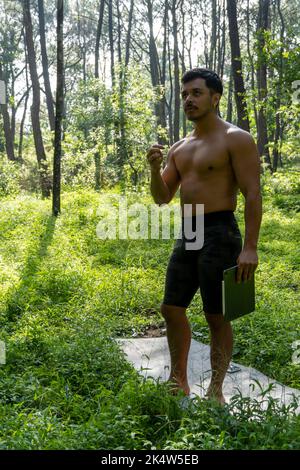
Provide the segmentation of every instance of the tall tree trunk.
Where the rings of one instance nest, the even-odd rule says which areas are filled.
[[[194,32],[193,29],[194,17],[193,12],[190,12],[190,22],[189,39],[188,51],[189,63],[189,69],[192,69],[193,65],[192,64],[192,51],[193,33]]]
[[[168,26],[168,36],[167,34],[168,40],[167,44],[168,54],[168,60],[169,82],[169,87],[170,93],[169,97],[168,110],[169,135],[169,141],[171,146],[174,142],[173,123],[173,111],[172,113],[173,105],[172,107],[173,99],[173,72],[171,64],[172,64],[171,55],[170,41],[169,40],[170,36],[170,32],[169,23]]]
[[[258,65],[257,74],[258,96],[259,101],[258,120],[258,141],[257,143],[260,156],[263,157],[266,164],[272,172],[271,162],[268,144],[269,144],[266,114],[266,107],[265,103],[267,96],[267,69],[266,60],[264,52],[265,40],[265,33],[268,28],[269,6],[269,0],[259,0],[259,9],[258,20],[257,37]]]
[[[99,57],[100,41],[102,33],[103,23],[104,12],[105,0],[101,0],[99,6],[99,15],[98,19],[96,36],[95,51],[95,70],[94,72],[96,80],[99,78]],[[101,158],[100,153],[97,148],[94,155],[95,169],[95,189],[99,191],[101,184]],[[99,99],[98,93],[96,93],[95,102],[96,108],[98,107]],[[95,148],[98,143],[94,142]]]
[[[247,11],[246,15],[247,19],[247,51],[249,59],[250,64],[251,76],[251,81],[252,95],[253,95],[255,88],[255,83],[254,64],[253,57],[251,52],[250,39],[250,14],[249,1],[251,0],[247,0]],[[252,98],[252,104],[254,112],[256,127],[257,131],[257,127],[258,117],[256,103],[254,96]]]
[[[167,128],[166,113],[167,102],[166,97],[166,78],[167,56],[168,24],[168,11],[169,9],[168,4],[168,0],[165,0],[164,7],[164,16],[163,23],[164,37],[163,42],[162,63],[161,84],[163,92],[162,102],[161,109],[161,124],[164,130]],[[167,143],[168,139],[163,136],[160,141],[163,145]]]
[[[118,161],[120,170],[120,174],[121,180],[125,180],[124,170],[124,166],[128,159],[128,150],[126,134],[125,123],[125,104],[124,106],[126,82],[125,84],[126,76],[126,72],[122,63],[121,38],[121,24],[120,20],[121,16],[120,11],[120,0],[116,0],[117,16],[117,48],[118,52],[119,74],[119,125],[117,141],[118,157]]]
[[[95,78],[99,78],[99,58],[100,40],[102,32],[103,22],[104,12],[105,0],[101,0],[99,6],[99,15],[98,19],[96,36],[95,53],[95,70],[94,75],[95,73]]]
[[[52,207],[53,213],[56,217],[60,213],[61,209],[60,197],[61,181],[61,155],[62,151],[61,146],[62,120],[64,108],[64,62],[63,39],[64,2],[63,0],[57,0],[57,76],[56,99],[55,130],[54,154],[53,177],[53,194]]]
[[[94,155],[95,169],[95,190],[98,191],[101,189],[101,156],[99,150],[96,150]]]
[[[169,8],[168,4],[168,0],[165,0],[164,7],[163,32],[164,30],[163,42],[162,63],[161,83],[165,88],[166,80],[166,76],[167,56],[167,51],[168,31],[168,12]]]
[[[149,41],[149,50],[150,70],[152,85],[156,93],[157,98],[155,104],[155,113],[157,121],[157,125],[162,127],[164,130],[166,127],[164,105],[165,107],[165,100],[164,96],[161,96],[161,76],[159,60],[157,49],[154,37],[153,26],[153,7],[152,0],[147,0],[147,16],[149,27],[150,32]],[[164,140],[158,131],[157,137],[159,143],[164,143]]]
[[[185,36],[186,38],[185,29],[185,15],[183,2],[182,1],[180,8],[181,15],[182,21],[182,40],[181,61],[181,72],[182,76],[184,74],[186,70],[185,63]],[[183,137],[185,137],[187,132],[187,123],[186,116],[184,112],[182,112],[182,121]]]
[[[221,6],[220,5],[219,0],[218,0],[216,6],[216,14],[215,19],[216,17],[216,43],[215,50],[213,54],[213,64],[212,69],[218,73],[219,66],[220,60],[220,54],[222,53],[221,48],[221,37],[220,33],[221,29],[220,18],[221,18],[220,11]]]
[[[108,0],[108,14],[109,34],[109,40],[110,54],[111,74],[112,87],[114,88],[115,84],[115,73],[114,68],[115,70],[114,59],[114,47],[113,26],[113,9],[112,0]]]
[[[30,89],[28,73],[28,61],[26,49],[26,43],[24,31],[23,29],[24,52],[25,56],[25,72],[26,88],[27,92],[25,98],[24,108],[23,109],[23,113],[20,124],[19,136],[18,151],[18,161],[23,162],[22,152],[23,148],[22,149],[23,143],[23,137],[24,125],[27,113],[27,109],[28,101],[30,93]]]
[[[206,1],[204,1],[204,5],[203,6],[203,1],[201,0],[201,18],[201,22],[203,30],[204,44],[204,50],[205,68],[209,68],[209,61],[208,42],[207,26],[208,18]],[[197,62],[199,61],[199,57],[198,55]]]
[[[225,1],[227,0],[223,0],[222,7],[222,13],[223,19],[221,31],[220,36],[220,46],[218,62],[217,67],[217,72],[218,74],[221,78],[222,80],[224,73],[225,54],[226,44],[226,25],[225,21],[226,17],[226,10]],[[219,10],[221,13],[221,6],[220,4],[220,10]],[[221,14],[220,12],[220,16],[221,18]]]
[[[120,6],[120,0],[115,0],[117,12],[117,42],[118,58],[119,66],[121,66],[122,60],[121,40],[121,24],[120,19],[121,21]]]
[[[282,78],[283,76],[283,51],[284,51],[283,47],[285,28],[285,24],[281,9],[281,0],[277,0],[277,8],[281,23],[280,36],[281,45],[280,50],[280,54],[279,73],[277,85],[276,100],[275,109],[276,107],[275,126],[275,134],[273,152],[273,172],[277,171],[279,160],[279,153],[281,145],[280,139],[281,133],[281,122],[279,110],[281,103]]]
[[[128,28],[126,40],[125,62],[125,67],[127,67],[129,63],[130,53],[131,33],[133,18],[134,0],[131,0],[130,7],[128,22]]]
[[[247,108],[245,101],[245,90],[242,72],[242,64],[240,50],[240,46],[238,29],[237,16],[236,0],[227,0],[227,7],[229,26],[229,31],[231,50],[231,58],[235,97],[237,112],[238,126],[249,132],[250,130]]]
[[[232,123],[232,113],[233,109],[232,102],[232,93],[233,81],[232,68],[230,71],[229,87],[228,90],[227,110],[227,115],[226,120],[231,123]]]
[[[76,0],[77,18],[77,24],[78,42],[81,54],[82,62],[82,78],[85,84],[87,75],[86,71],[86,67],[87,63],[86,56],[87,55],[86,50],[86,39],[84,21],[85,23],[85,18],[84,13],[82,13],[81,5],[79,0]],[[86,131],[85,133],[85,139],[87,136]],[[83,39],[83,44],[82,42]]]
[[[30,0],[23,0],[23,12],[25,31],[26,46],[28,55],[29,67],[32,85],[32,97],[31,116],[34,140],[39,171],[41,188],[43,197],[49,197],[51,190],[51,182],[48,173],[48,167],[43,142],[40,124],[40,89],[37,71],[36,59],[34,47],[32,25],[30,9]]]
[[[178,26],[177,22],[176,13],[177,7],[176,0],[172,0],[171,8],[173,25],[174,52],[173,59],[174,57],[174,141],[177,142],[180,138],[180,89],[179,66],[178,40]]]
[[[216,42],[217,38],[217,0],[211,0],[212,9],[211,16],[211,20],[212,24],[211,31],[210,51],[209,58],[209,68],[212,69],[214,68],[214,60],[217,46]]]
[[[282,147],[283,135],[286,123],[282,122],[281,123],[280,129],[279,144],[279,161],[281,169],[283,167],[282,154]]]
[[[51,131],[54,131],[55,125],[55,120],[54,111],[53,100],[50,82],[49,73],[48,60],[46,46],[45,28],[44,5],[44,0],[38,0],[39,27],[40,40],[41,50],[42,63],[44,83],[49,122]]]
[[[0,103],[0,108],[3,120],[4,132],[5,141],[5,145],[7,156],[9,160],[14,161],[16,160],[14,153],[14,145],[13,138],[10,121],[10,117],[8,111],[6,102],[2,103]],[[3,77],[1,63],[0,66],[0,80],[4,82]]]
[[[12,140],[14,146],[15,140],[16,118],[16,114],[15,97],[15,77],[14,68],[12,63],[10,63],[10,67],[11,87],[11,94],[13,101],[13,102],[10,107],[11,109],[11,126]]]
[[[20,124],[19,136],[18,151],[18,158],[19,162],[23,162],[22,151],[23,141],[24,125],[27,112],[27,106],[30,92],[28,88],[25,99],[23,113]]]

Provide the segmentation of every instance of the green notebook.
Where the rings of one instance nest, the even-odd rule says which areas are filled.
[[[251,279],[247,281],[238,283],[236,282],[237,266],[234,266],[223,271],[222,292],[222,302],[224,319],[228,321],[238,318],[255,310],[255,290],[254,275],[252,275]]]

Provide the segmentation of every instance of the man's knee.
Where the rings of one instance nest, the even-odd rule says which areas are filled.
[[[161,304],[160,309],[162,316],[166,319],[164,320],[169,321],[178,318],[178,316],[182,316],[186,312],[186,308],[184,307],[172,306],[174,305]]]
[[[205,313],[205,317],[210,328],[210,329],[215,330],[219,330],[231,324],[230,323],[230,322],[225,321],[223,315],[221,314],[211,314]]]

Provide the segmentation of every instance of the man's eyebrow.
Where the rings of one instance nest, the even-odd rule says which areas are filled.
[[[191,91],[203,91],[204,89],[203,88],[196,87],[191,89],[193,90]],[[189,90],[182,90],[181,93],[182,94],[188,91]]]

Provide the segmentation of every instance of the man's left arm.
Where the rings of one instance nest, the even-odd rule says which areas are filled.
[[[229,136],[229,148],[233,169],[240,189],[245,198],[245,208],[244,212],[245,222],[245,235],[243,248],[237,260],[238,266],[237,280],[238,282],[250,279],[258,265],[257,247],[262,215],[262,199],[260,189],[260,161],[258,151],[255,143],[250,133],[240,130],[232,132]]]

